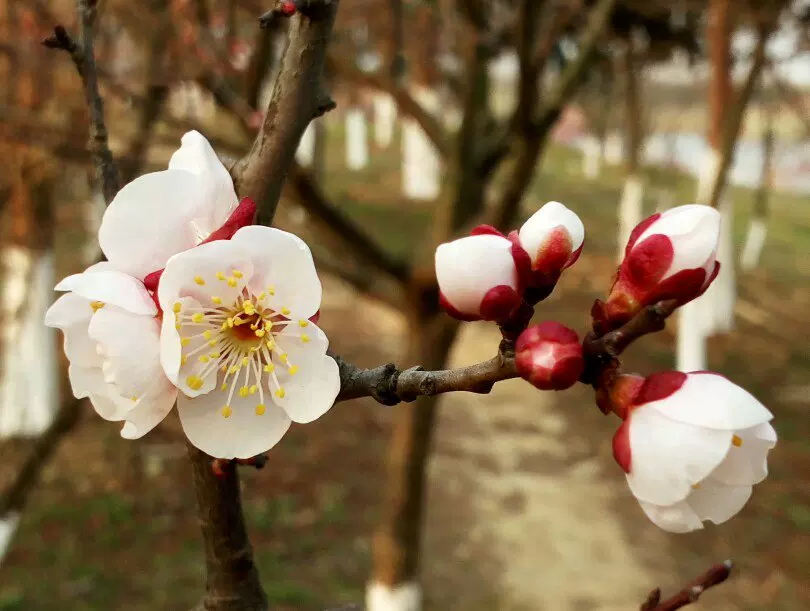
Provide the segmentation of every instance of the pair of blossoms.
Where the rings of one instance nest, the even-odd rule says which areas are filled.
[[[162,421],[176,403],[185,434],[196,447],[216,458],[250,458],[266,451],[280,440],[293,422],[304,423],[317,419],[332,406],[340,387],[337,363],[327,355],[328,340],[316,323],[323,291],[308,246],[298,237],[276,229],[251,225],[256,205],[249,199],[238,201],[230,175],[206,139],[197,132],[188,132],[164,171],[143,175],[121,189],[105,212],[98,236],[106,260],[61,281],[55,290],[66,291],[47,312],[45,324],[63,330],[71,386],[77,399],[87,397],[102,418],[124,423],[121,433],[124,438],[139,439]]]
[[[672,532],[687,532],[703,528],[703,520],[721,524],[740,511],[752,494],[752,486],[767,477],[767,454],[777,441],[770,412],[749,393],[722,376],[708,372],[683,373],[672,371],[647,376],[614,375],[597,389],[597,403],[605,413],[613,412],[623,421],[613,438],[613,453],[644,513],[659,527]],[[521,319],[526,310],[550,294],[563,271],[578,259],[584,240],[584,226],[577,215],[558,202],[547,203],[518,230],[505,236],[489,226],[478,227],[471,235],[438,247],[435,262],[442,303],[449,315],[464,320],[488,320],[507,326]],[[700,296],[715,278],[720,266],[716,260],[721,218],[712,207],[687,204],[647,218],[633,230],[607,301],[597,301],[592,312],[595,332],[601,335],[622,326],[647,306],[672,299],[680,306]],[[525,329],[515,344],[517,371],[525,379],[541,390],[561,390],[574,386],[586,369],[582,346],[575,331],[551,320]]]

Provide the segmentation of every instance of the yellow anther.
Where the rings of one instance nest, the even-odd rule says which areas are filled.
[[[181,328],[181,324],[178,322],[176,322],[175,324],[175,328],[178,332]]]
[[[735,434],[734,436],[733,434],[732,440],[731,442],[733,446],[737,447],[741,447],[743,443],[743,442],[742,438]]]
[[[266,408],[265,404],[260,404],[256,406],[255,411],[256,415],[260,415],[258,416],[264,415]]]
[[[252,395],[257,393],[258,389],[257,385],[251,385],[249,389],[249,394]]]
[[[218,359],[221,357],[221,353],[219,352],[211,352],[209,355],[210,358],[214,359]]]
[[[215,347],[218,343],[218,340],[216,339],[212,339],[208,341],[208,345],[211,347]]]
[[[249,393],[249,388],[246,386],[244,386],[239,389],[239,393],[240,397],[247,397]]]
[[[700,483],[696,483],[691,486],[691,487],[696,490],[700,488]]]
[[[299,367],[294,365],[289,367],[288,371],[290,375],[295,375],[298,371]]]
[[[271,339],[266,340],[266,344],[269,349],[272,350],[275,346],[275,342],[273,338],[269,338]]]
[[[234,287],[237,285],[236,278],[232,277],[231,277],[227,279],[227,282],[228,286],[233,287]]]
[[[213,296],[212,295],[211,300],[214,304],[219,305],[222,303],[222,299],[219,297],[217,296]]]
[[[205,285],[205,281],[201,276],[197,275],[194,279],[196,284],[200,285],[201,286]]]
[[[270,285],[267,289],[267,292],[270,294],[268,295],[274,296],[275,294],[275,289],[274,285]]]
[[[230,406],[226,405],[222,407],[221,411],[221,415],[225,418],[229,418],[232,414],[232,410]]]
[[[181,338],[181,346],[186,346],[190,343],[190,339],[188,338]]]
[[[186,382],[189,388],[193,390],[198,390],[202,387],[203,383],[202,379],[195,375],[190,375],[192,376],[188,376]]]
[[[308,326],[309,322],[310,321],[304,320],[303,319],[298,321],[299,327],[304,328]]]
[[[211,358],[207,355],[201,355],[200,354],[199,359],[202,363],[208,363],[210,359]]]
[[[235,374],[239,369],[239,367],[237,366],[232,366],[228,369],[228,373],[231,374]]]
[[[226,392],[228,389],[228,385],[225,381],[221,386],[220,389],[222,392]]]
[[[228,368],[227,365],[224,365],[220,366],[219,370],[224,373],[225,372],[226,372]]]
[[[131,399],[132,402],[137,402],[139,398],[136,396],[132,396]]]
[[[222,281],[226,280],[226,277],[223,272],[219,271],[217,272],[216,273],[216,277],[217,279]]]
[[[241,360],[241,365],[243,366],[247,366],[249,362],[250,359],[247,357],[243,357]]]
[[[187,361],[187,356],[183,355],[182,357],[181,355],[181,366],[185,365]]]
[[[260,338],[265,336],[266,332],[264,329],[258,329],[255,331],[255,335]]]
[[[234,320],[231,316],[231,318],[228,318],[226,321],[227,326],[232,328],[234,325]]]
[[[301,334],[301,336],[300,338],[303,343],[307,343],[309,342],[311,338],[306,334]]]
[[[286,353],[282,353],[279,357],[282,362],[287,363],[288,359],[288,355]]]
[[[243,304],[243,309],[246,314],[251,315],[255,313],[255,307],[252,301],[245,301]]]
[[[173,308],[172,308],[174,313],[178,313],[180,312],[182,308],[182,304],[180,302],[176,302],[173,304]]]
[[[286,393],[283,387],[280,387],[275,393],[278,398],[284,398]]]
[[[266,298],[267,294],[266,292],[262,292],[258,295],[257,299],[260,301]]]
[[[256,346],[254,346],[249,348],[249,353],[253,354],[254,353],[258,352],[260,349],[260,347]]]
[[[90,305],[94,312],[96,312],[100,309],[104,307],[105,303],[100,301],[91,301]]]
[[[241,279],[243,276],[242,272],[238,270],[234,269],[232,271],[233,276],[234,276]]]
[[[267,373],[272,373],[275,369],[275,368],[274,364],[270,363],[268,363],[263,367],[263,371]]]
[[[196,323],[200,323],[204,320],[204,316],[203,313],[197,312],[199,313],[195,313],[192,317],[192,321]]]
[[[287,314],[288,316],[291,312],[290,309],[286,307],[282,307],[281,309],[281,313],[286,316]]]
[[[212,332],[210,330],[206,330],[203,334],[203,336],[206,340],[210,340],[212,336]]]
[[[221,331],[225,331],[229,326],[227,321],[222,323],[221,328],[220,326]]]

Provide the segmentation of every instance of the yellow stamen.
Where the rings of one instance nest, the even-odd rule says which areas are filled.
[[[260,301],[266,298],[267,294],[266,292],[261,292],[257,298]]]
[[[229,277],[227,281],[228,286],[233,287],[234,287],[237,285],[236,278],[232,277]]]
[[[258,416],[264,415],[266,408],[264,404],[260,404],[256,406],[255,411],[256,415],[260,415]]]
[[[219,352],[212,352],[208,355],[213,359],[218,359],[221,357],[221,353]]]
[[[175,302],[173,305],[173,311],[174,313],[178,313],[181,311],[182,307],[181,303],[179,302]]]
[[[232,366],[228,369],[228,373],[231,374],[235,374],[239,369],[239,367],[237,366]]]
[[[310,337],[306,334],[302,334],[300,338],[303,343],[307,343],[310,341]]]
[[[287,363],[288,359],[288,355],[286,353],[282,353],[279,357],[282,362]]]
[[[181,366],[186,364],[187,360],[187,358],[184,354],[181,358]]]
[[[274,296],[275,294],[275,289],[274,285],[270,285],[267,289],[267,292],[270,294],[268,295]]]
[[[181,324],[178,322],[176,322],[175,324],[175,328],[178,332],[181,328]]]
[[[271,338],[266,341],[267,348],[268,347],[271,351],[275,346],[275,342],[273,338]]]
[[[228,318],[224,324],[228,324],[226,325],[231,328],[234,326],[234,320],[231,316],[231,318]]]
[[[238,270],[234,269],[232,271],[233,276],[234,276],[241,279],[243,276],[242,272]]]
[[[202,387],[203,383],[202,379],[195,375],[190,375],[192,376],[188,376],[186,382],[189,388],[193,390],[198,390]]]
[[[188,338],[181,338],[181,346],[186,346],[190,343],[190,339]]]
[[[257,393],[258,389],[257,385],[251,385],[249,389],[249,394],[252,395]]]
[[[223,272],[219,271],[217,272],[216,273],[216,277],[217,279],[222,281],[226,280],[226,277]]]
[[[289,367],[288,371],[290,375],[295,375],[298,371],[299,370],[298,366],[297,366],[294,365]]]
[[[213,296],[212,298],[211,296],[211,300],[214,304],[219,305],[222,303],[222,299],[221,298],[217,296]]]
[[[299,320],[298,323],[301,328],[304,328],[308,326],[309,322],[310,321],[304,320]]]
[[[210,359],[211,358],[207,355],[200,355],[199,358],[200,361],[204,363],[208,363]]]
[[[263,367],[264,372],[268,373],[272,373],[275,369],[275,368],[274,364],[270,363],[269,363]]]
[[[243,366],[247,366],[249,362],[249,358],[247,357],[243,357],[241,360],[241,365]]]
[[[192,321],[196,323],[200,323],[204,320],[204,316],[202,313],[198,312],[199,313],[195,313],[192,317]]]
[[[206,330],[203,334],[203,336],[206,340],[210,340],[212,336],[212,332],[210,330]]]
[[[264,336],[266,332],[265,331],[264,329],[258,329],[255,331],[255,335],[260,338]]]
[[[275,392],[276,396],[280,398],[284,398],[286,393],[283,387],[281,387]]]
[[[232,414],[232,410],[230,406],[226,405],[222,407],[221,411],[221,415],[225,418],[229,418]]]
[[[90,305],[94,312],[96,312],[100,309],[104,307],[105,303],[100,301],[91,301]]]
[[[218,342],[217,339],[212,339],[208,341],[208,345],[211,347],[215,347],[216,346]]]
[[[244,386],[239,389],[239,393],[240,397],[247,397],[249,393],[249,388],[246,386]]]
[[[291,312],[290,309],[286,307],[282,307],[281,309],[281,313],[286,316],[287,314],[288,316]]]
[[[131,399],[131,401],[136,402],[138,401],[138,397],[136,396],[132,396]]]
[[[732,438],[732,445],[736,447],[741,447],[743,443],[743,442],[742,438],[735,434]]]
[[[201,276],[197,275],[194,279],[196,284],[200,285],[201,286],[205,285],[205,281]]]
[[[223,393],[224,392],[228,390],[228,384],[225,382],[221,385],[220,389]]]

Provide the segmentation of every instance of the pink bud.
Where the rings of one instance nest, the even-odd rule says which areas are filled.
[[[522,301],[522,289],[521,274],[513,252],[515,247],[509,239],[500,235],[486,233],[473,235],[440,245],[435,252],[435,267],[442,305],[451,316],[465,321],[484,320],[503,322],[509,318]]]
[[[573,330],[556,322],[545,322],[529,327],[519,337],[516,346],[516,366],[520,376],[541,390],[563,390],[571,387],[577,382],[584,370],[584,361],[581,344],[577,335]]]
[[[528,254],[531,261],[532,276],[531,285],[538,288],[555,285],[562,271],[576,262],[581,252],[585,235],[584,226],[578,216],[561,203],[552,201],[544,205],[524,223],[519,232],[519,242]]]
[[[720,214],[709,206],[693,204],[674,208],[646,219],[633,230],[625,250],[625,256],[607,301],[597,315],[604,327],[613,328],[621,325],[645,306],[664,300],[676,300],[680,306],[701,295],[720,271],[716,258],[720,229]]]

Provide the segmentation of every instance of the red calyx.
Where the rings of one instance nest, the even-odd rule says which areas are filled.
[[[491,225],[483,224],[478,226],[477,226],[470,231],[470,236],[483,235],[496,235],[501,237],[505,237],[503,233],[493,226]]]
[[[541,390],[563,390],[572,386],[577,382],[584,370],[584,360],[581,345],[576,332],[556,322],[549,321],[527,328],[520,336],[516,344],[516,365],[519,375]]]
[[[647,377],[633,400],[633,405],[641,405],[662,399],[670,396],[683,386],[688,377],[685,373],[676,371],[669,371],[653,374]]]
[[[521,295],[511,287],[506,285],[499,285],[491,289],[485,294],[480,306],[481,319],[500,323],[508,321],[520,304],[522,300]]]
[[[620,426],[613,437],[612,444],[613,457],[625,473],[630,473],[632,465],[632,457],[630,443],[630,420],[625,420]]]
[[[439,302],[441,307],[445,310],[447,314],[453,318],[466,322],[476,321],[482,319],[478,316],[464,313],[456,309],[446,298],[443,293],[439,292]]]
[[[226,221],[221,227],[213,232],[202,242],[203,244],[221,240],[228,240],[240,229],[253,223],[256,210],[256,203],[251,199],[246,197],[242,199]]]

